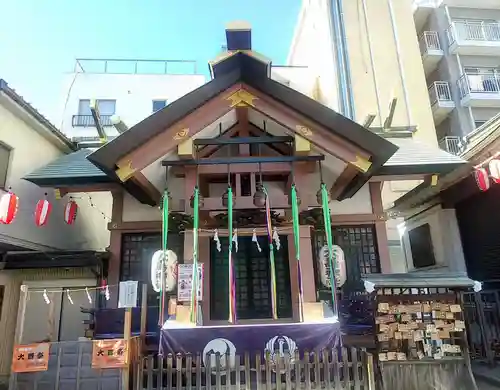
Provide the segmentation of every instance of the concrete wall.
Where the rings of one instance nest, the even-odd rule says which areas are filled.
[[[356,121],[361,122],[369,114],[376,114],[377,118],[372,126],[380,126],[388,114],[388,107],[392,98],[398,99],[393,126],[417,126],[416,137],[423,141],[433,144],[437,143],[433,121],[417,39],[415,32],[410,0],[392,1],[400,52],[398,57],[387,0],[366,0],[368,29],[365,25],[362,0],[354,1],[343,0],[343,7],[355,108]],[[325,95],[323,103],[338,111],[339,105],[334,48],[329,21],[329,0],[310,1],[304,0],[297,24],[288,59],[289,65],[307,65],[310,72],[320,78],[322,91]],[[401,64],[407,92],[406,99],[397,57],[403,60]],[[370,59],[370,46],[373,54],[373,68]],[[378,111],[377,96],[380,103],[380,112]],[[375,72],[376,89],[373,74]]]
[[[454,209],[443,209],[439,206],[436,206],[399,225],[401,235],[406,256],[406,267],[409,272],[436,271],[439,272],[445,271],[462,272],[466,272],[466,267],[465,262],[458,225]],[[432,243],[436,262],[435,266],[418,269],[414,267],[410,244],[408,234],[410,230],[427,223],[430,225]]]
[[[167,100],[167,104],[181,97],[205,83],[205,77],[201,75],[127,74],[83,73],[74,73],[66,76],[66,81],[63,96],[64,100],[61,105],[62,121],[61,129],[68,137],[86,137],[98,135],[94,127],[72,127],[72,116],[78,114],[79,99],[107,99],[116,100],[116,112],[129,127],[134,125],[152,114],[152,100]],[[106,129],[107,135],[117,135],[116,131],[112,126]]]
[[[41,188],[22,179],[22,177],[54,160],[66,152],[43,136],[35,128],[24,111],[18,110],[7,101],[3,100],[0,103],[0,141],[12,149],[8,170],[6,188],[10,187],[19,198],[19,207],[17,216],[11,225],[0,225],[0,242],[36,250],[75,249],[102,249],[106,247],[108,234],[104,217],[96,209],[91,207],[88,200],[89,196],[96,199],[97,204],[101,203],[102,194],[76,194],[75,198],[80,208],[76,223],[70,226],[64,223],[63,212],[67,199],[55,200],[53,189]],[[34,221],[35,204],[46,195],[52,206],[52,212],[46,225],[37,228]],[[102,205],[105,211],[110,215],[110,203]]]

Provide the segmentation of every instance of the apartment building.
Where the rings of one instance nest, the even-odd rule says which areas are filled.
[[[75,142],[94,143],[100,141],[90,107],[91,101],[95,98],[100,118],[100,123],[110,140],[119,134],[112,122],[120,120],[129,127],[136,124],[167,105],[206,83],[209,72],[209,68],[199,68],[195,60],[150,60],[128,59],[76,59],[74,71],[67,75],[61,101],[61,131]],[[296,75],[303,75],[305,67],[274,66],[272,72],[275,79],[290,86],[290,79],[302,79]],[[305,85],[309,85],[308,80],[302,80],[292,86],[300,90]]]
[[[500,111],[500,2],[495,0],[414,0],[414,18],[419,40],[419,44],[426,77],[431,105],[440,147],[451,153],[458,154],[462,151],[471,134]]]
[[[423,144],[427,147],[438,149],[436,133],[417,36],[414,32],[414,14],[411,0],[303,0],[288,58],[287,65],[306,65],[307,77],[301,78],[310,82],[309,90],[313,90],[311,96],[325,105],[380,134],[402,148],[413,145],[407,156],[422,157],[413,146]],[[402,228],[403,218],[393,218],[386,221],[392,272],[404,272],[414,269],[405,236],[406,227]],[[403,181],[397,180],[384,182],[382,198],[384,207],[388,208],[399,198],[419,184],[423,178],[413,174]],[[456,217],[443,214],[436,217],[437,224],[446,225]]]

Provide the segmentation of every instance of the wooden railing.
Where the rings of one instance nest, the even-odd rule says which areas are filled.
[[[203,359],[202,355],[181,354],[164,356],[146,356],[134,370],[133,390],[155,390],[164,389],[168,390],[221,389],[229,390],[252,389],[278,389],[286,390],[294,388],[310,389],[314,388],[331,389],[373,390],[375,388],[373,364],[373,356],[363,349],[355,348],[338,348],[338,349],[299,353],[297,352],[290,356],[285,352],[283,357],[258,352],[253,354],[246,353],[232,357],[217,355]]]

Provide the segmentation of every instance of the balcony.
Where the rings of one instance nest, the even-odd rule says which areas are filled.
[[[92,115],[73,115],[72,120],[72,126],[75,127],[95,127],[95,123]],[[111,119],[112,115],[100,115],[100,119],[101,125],[105,127],[109,127],[113,126]]]
[[[429,16],[435,8],[437,8],[441,0],[413,0],[413,14],[417,32],[420,32],[427,20]]]
[[[438,33],[434,31],[426,31],[420,36],[419,43],[425,74],[428,75],[437,68],[438,64],[444,56],[444,52],[441,48]]]
[[[449,83],[444,81],[436,81],[430,85],[428,89],[435,125],[440,124],[449,114],[455,108],[455,104],[452,98]]]
[[[441,149],[451,154],[458,155],[460,155],[463,147],[462,141],[461,141],[460,137],[456,136],[446,136],[440,140],[438,144]]]
[[[491,72],[479,72],[476,74],[463,74],[457,83],[460,94],[461,104],[466,107],[478,107],[495,108],[500,107],[500,74],[496,74]]]
[[[500,56],[500,23],[496,22],[487,22],[476,20],[469,20],[467,21],[454,21],[446,31],[446,35],[449,47],[450,54],[496,56]]]

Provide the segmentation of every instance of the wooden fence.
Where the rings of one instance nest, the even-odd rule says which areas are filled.
[[[182,354],[163,356],[147,356],[133,368],[133,390],[206,390],[210,389],[219,390],[248,390],[252,389],[263,390],[315,389],[374,390],[373,356],[363,349],[351,348],[338,348],[338,349],[296,353],[291,357],[274,357],[268,354],[264,355],[260,352],[253,354],[236,355],[233,363],[226,369],[226,362],[230,362],[230,357],[216,354],[213,360],[208,354],[205,359],[200,355]]]

